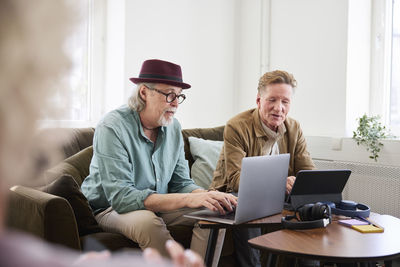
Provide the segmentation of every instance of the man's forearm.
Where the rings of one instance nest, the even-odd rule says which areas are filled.
[[[148,196],[144,201],[144,206],[149,210],[156,212],[165,211],[169,211],[178,209],[188,206],[186,205],[187,201],[187,197],[188,193],[182,193],[160,194],[156,194],[156,193]],[[200,190],[198,189],[197,189],[193,191]]]
[[[186,207],[191,208],[198,208],[205,207],[209,209],[214,211],[218,211],[222,214],[225,214],[224,206],[226,210],[232,211],[232,206],[237,206],[237,197],[233,196],[233,195],[215,191],[208,192],[202,189],[196,189],[189,193],[158,194],[152,194],[147,197],[144,202],[144,206],[149,210],[154,211],[152,212],[169,211],[174,210]]]
[[[188,193],[172,193],[170,194],[152,194],[147,197],[144,202],[146,209],[154,211],[154,212],[163,211],[175,210],[180,208],[187,207],[187,201]],[[207,192],[206,190],[202,189],[196,189],[191,192],[192,193],[198,193]]]
[[[192,193],[196,193],[207,192],[207,190],[202,189],[198,188],[200,189],[196,189],[191,192]]]

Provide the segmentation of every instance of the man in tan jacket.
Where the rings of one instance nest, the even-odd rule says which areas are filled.
[[[292,74],[280,70],[264,73],[259,81],[257,99],[256,97],[257,108],[245,111],[235,116],[227,122],[224,132],[224,143],[210,188],[228,192],[238,192],[242,158],[246,157],[290,153],[290,161],[286,189],[286,193],[290,192],[294,182],[296,173],[300,170],[306,170],[315,168],[306,146],[306,142],[299,124],[296,120],[287,117],[290,107],[293,93],[297,83]],[[248,239],[260,235],[260,229],[234,229],[235,251],[241,253],[236,255],[240,266],[260,266],[258,251],[249,247],[247,243]]]

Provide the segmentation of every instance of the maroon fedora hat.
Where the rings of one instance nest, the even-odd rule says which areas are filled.
[[[135,84],[148,82],[149,83],[160,83],[172,85],[179,87],[183,89],[187,89],[192,86],[183,82],[182,77],[182,73],[181,68],[179,65],[169,62],[161,60],[155,59],[151,59],[143,62],[140,73],[138,78],[129,78]]]

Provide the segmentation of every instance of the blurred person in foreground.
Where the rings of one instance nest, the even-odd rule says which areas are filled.
[[[6,229],[5,225],[7,201],[7,196],[10,186],[34,178],[38,173],[33,154],[34,142],[33,138],[36,127],[37,120],[45,110],[47,100],[52,90],[69,69],[69,61],[64,52],[65,39],[71,31],[76,20],[73,16],[73,1],[51,0],[37,0],[33,1],[15,0],[1,0],[0,5],[0,158],[0,266],[112,266],[192,266],[203,266],[203,262],[199,256],[191,251],[184,251],[180,245],[173,241],[167,242],[166,247],[171,256],[173,262],[163,259],[157,251],[150,249],[145,251],[144,255],[133,255],[129,253],[112,255],[107,251],[82,254],[63,248],[54,246],[21,233],[12,232]]]
[[[264,74],[259,80],[256,102],[257,107],[240,113],[228,121],[224,130],[224,143],[210,188],[228,192],[238,192],[242,158],[247,157],[290,153],[290,160],[286,188],[286,194],[290,193],[295,180],[296,173],[300,170],[308,170],[316,168],[307,149],[306,142],[299,123],[295,120],[287,116],[291,105],[295,87],[297,83],[293,75],[285,71],[275,70]],[[247,240],[261,235],[261,229],[253,228],[254,229],[234,228],[233,233],[236,257],[241,266],[261,266],[259,250],[250,248]]]

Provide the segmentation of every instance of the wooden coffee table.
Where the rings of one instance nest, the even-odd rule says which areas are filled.
[[[274,254],[328,261],[339,262],[356,262],[384,260],[386,267],[391,265],[391,260],[400,256],[400,219],[387,215],[371,214],[370,218],[385,228],[384,233],[361,233],[351,228],[339,224],[336,220],[326,228],[322,228],[307,230],[289,230],[287,229],[269,233],[249,240],[249,242],[252,246],[269,252]]]

